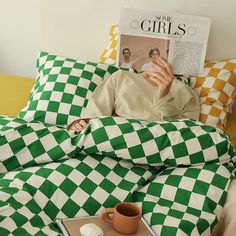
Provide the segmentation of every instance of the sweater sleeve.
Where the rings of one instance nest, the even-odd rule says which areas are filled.
[[[89,99],[87,106],[83,109],[81,114],[81,118],[94,118],[98,116],[110,116],[113,114],[114,108],[115,97],[116,81],[115,76],[116,78],[116,73],[114,73],[108,78],[107,78],[98,85],[93,93]]]
[[[174,81],[176,82],[171,86],[174,86],[173,90],[172,90],[165,96],[161,99],[157,101],[156,105],[159,112],[164,120],[169,120],[173,119],[186,118],[198,120],[199,119],[200,111],[200,106],[199,97],[197,93],[191,88],[187,85],[182,82],[178,81]]]

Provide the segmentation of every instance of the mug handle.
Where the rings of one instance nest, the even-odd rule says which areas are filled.
[[[105,222],[112,224],[112,218],[109,217],[109,214],[114,214],[114,208],[107,208],[103,210],[102,213],[102,220]]]

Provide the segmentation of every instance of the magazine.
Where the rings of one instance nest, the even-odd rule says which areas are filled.
[[[106,223],[102,220],[100,216],[89,216],[87,217],[70,218],[64,219],[56,219],[55,222],[57,224],[61,231],[64,236],[79,236],[80,234],[80,229],[84,224],[93,223],[95,224],[103,230],[104,235],[109,236],[119,236],[123,235],[117,232],[113,229],[111,224]],[[142,219],[137,233],[136,233],[131,236],[151,236],[155,235],[151,228],[149,227],[143,218]]]
[[[203,68],[204,64],[210,28],[211,20],[210,18],[191,15],[186,15],[169,12],[154,11],[129,8],[121,8],[119,26],[118,48],[117,65],[123,68],[127,68],[139,71],[155,71],[152,61],[155,60],[158,64],[158,59],[160,62],[160,57],[168,61],[172,66],[173,74],[179,75],[196,76],[200,73]]]

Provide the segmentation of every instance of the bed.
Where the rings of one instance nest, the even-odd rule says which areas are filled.
[[[0,229],[1,235],[59,235],[60,231],[53,222],[57,218],[97,215],[106,207],[112,207],[119,202],[125,201],[134,202],[142,208],[143,216],[146,221],[158,235],[210,235],[220,218],[230,183],[234,178],[234,166],[236,154],[229,137],[217,128],[201,122],[187,119],[171,121],[153,122],[117,117],[98,117],[91,120],[88,128],[79,134],[66,130],[65,125],[77,118],[97,85],[106,77],[118,70],[115,66],[90,62],[83,62],[50,54],[45,52],[41,52],[37,61],[38,76],[32,89],[26,107],[20,111],[18,118],[6,116],[0,116]],[[228,124],[235,125],[235,117],[231,116]],[[229,127],[230,136],[234,139],[233,129]],[[60,98],[60,105],[56,102]]]

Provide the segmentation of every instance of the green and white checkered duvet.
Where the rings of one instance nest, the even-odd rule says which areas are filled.
[[[120,201],[133,201],[141,206],[144,217],[157,235],[209,235],[219,218],[226,197],[228,186],[234,175],[234,163],[236,155],[226,135],[219,133],[216,129],[192,120],[187,120],[156,122],[151,122],[115,117],[103,117],[92,119],[85,131],[79,134],[67,131],[64,127],[45,124],[36,121],[28,123],[24,120],[5,117],[1,117],[0,124],[0,235],[58,235],[60,230],[53,224],[54,218],[58,218],[94,215],[99,214],[104,207],[112,207]]]

